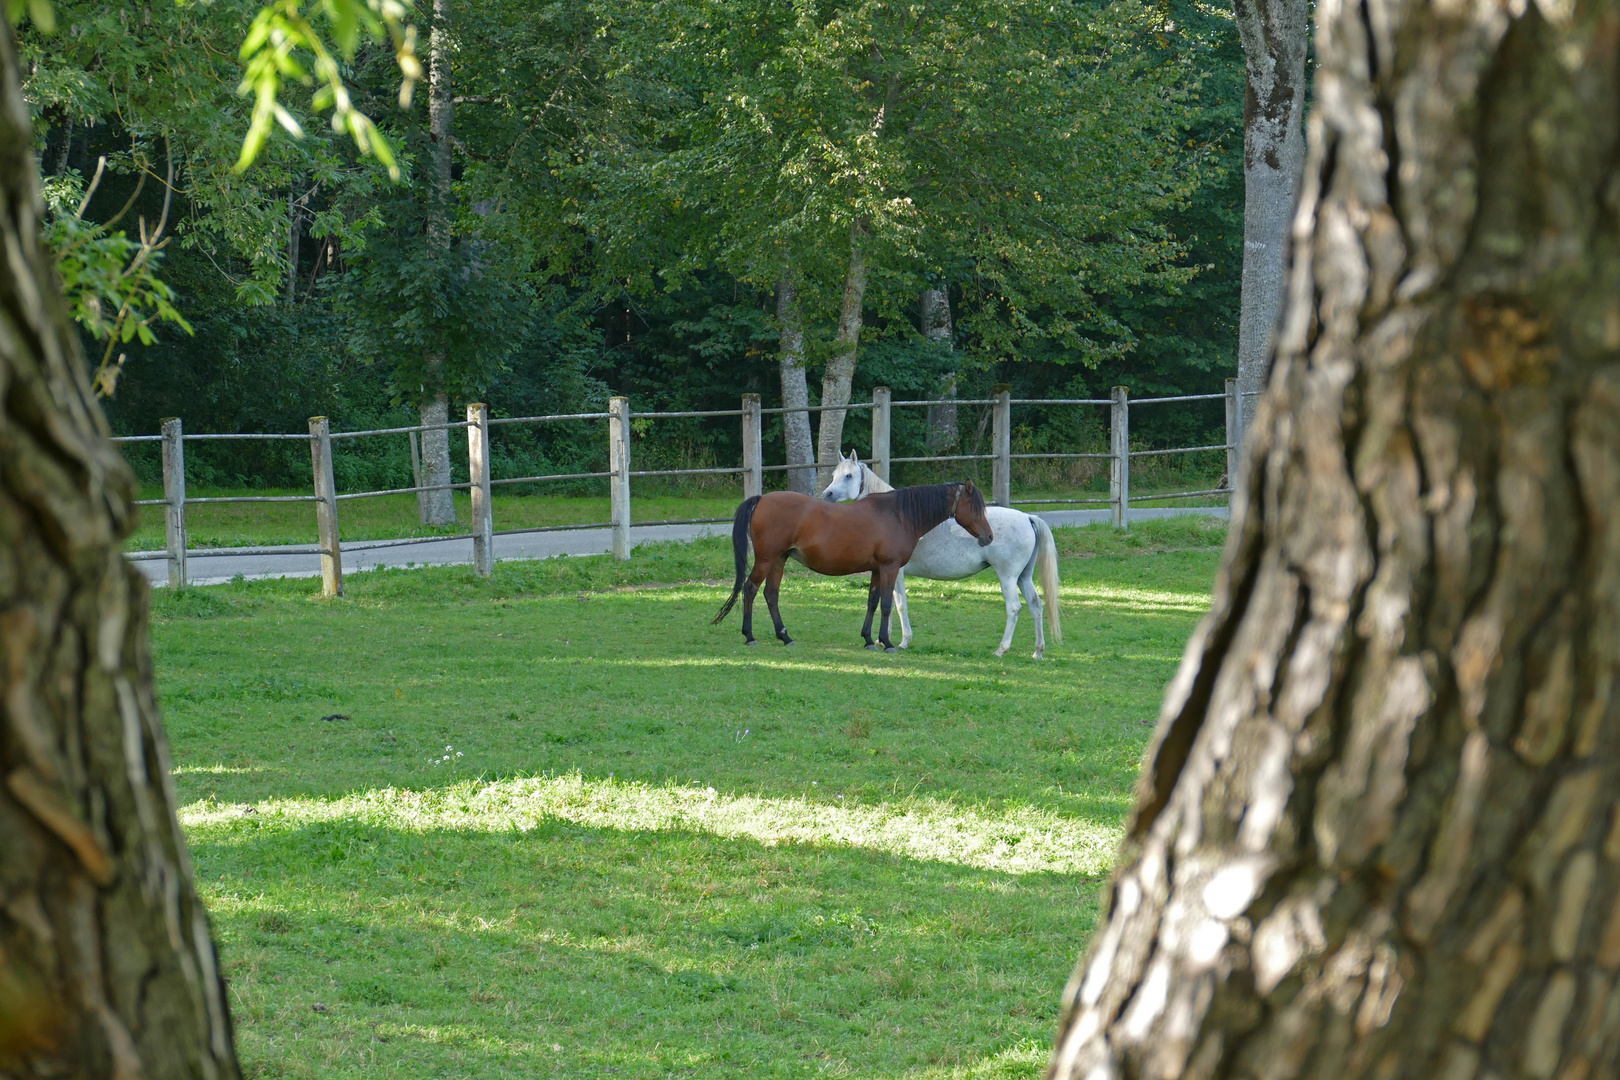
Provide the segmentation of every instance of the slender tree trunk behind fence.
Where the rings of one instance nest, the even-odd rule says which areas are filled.
[[[451,46],[449,42],[450,0],[434,0],[429,47],[429,180],[431,192],[427,224],[426,243],[435,257],[442,258],[450,251],[453,220],[452,153],[453,109]],[[430,491],[423,493],[423,524],[434,528],[455,525],[456,517],[452,492],[448,434],[443,428],[422,432],[421,450]],[[449,399],[443,384],[446,356],[441,352],[430,352],[424,363],[428,385],[434,387],[432,396],[421,403],[421,424],[446,424],[449,416]]]
[[[802,310],[790,270],[784,270],[778,289],[777,311],[780,328],[780,347],[779,360],[782,404],[786,410],[802,409],[808,406],[808,396]],[[815,494],[815,451],[808,412],[785,411],[782,415],[786,456],[785,464],[806,466],[787,471],[788,489],[809,495]]]
[[[957,405],[951,400],[956,394],[957,375],[954,370],[941,377],[937,396],[943,400],[938,405],[930,405],[927,410],[927,448],[932,453],[946,453],[958,442],[958,426]],[[952,349],[953,324],[948,287],[923,289],[920,300],[920,320],[922,335],[929,341],[946,350]]]
[[[167,418],[161,421],[163,483],[165,501],[165,533],[168,556],[169,586],[177,591],[187,586],[187,543],[185,510],[186,488],[184,453],[183,424],[180,418]]]
[[[426,504],[422,487],[422,474],[418,435],[417,431],[410,431],[408,435],[411,465],[412,487],[419,489],[415,493],[419,515],[419,520],[426,522]]]
[[[1310,5],[1304,0],[1234,0],[1234,14],[1246,58],[1247,86],[1244,115],[1244,233],[1237,376],[1242,391],[1259,392],[1263,387],[1270,350],[1284,303],[1288,237],[1305,158],[1304,107]],[[1253,415],[1255,397],[1240,398],[1246,420]]]
[[[421,493],[424,510],[422,523],[430,527],[454,526],[456,518],[451,485],[452,481],[447,428],[443,426],[449,422],[449,398],[444,392],[440,392],[421,406],[421,423],[429,429],[421,433],[421,442],[425,483],[421,485],[430,489]]]
[[[862,245],[866,234],[865,221],[858,220],[851,226],[851,246],[833,352],[827,363],[823,377],[822,406],[832,406],[821,413],[818,434],[818,453],[819,471],[816,483],[817,492],[829,484],[841,454],[843,428],[846,415],[843,408],[849,402],[860,334],[862,329],[864,295],[867,283],[868,270]]]

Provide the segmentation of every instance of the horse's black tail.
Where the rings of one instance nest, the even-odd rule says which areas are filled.
[[[751,520],[761,496],[750,497],[742,502],[735,513],[732,534],[735,565],[735,581],[733,591],[712,621],[711,625],[717,625],[729,615],[743,587],[747,574],[747,556]]]

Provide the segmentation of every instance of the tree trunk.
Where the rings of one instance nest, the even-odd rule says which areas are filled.
[[[831,483],[833,472],[841,455],[841,440],[845,417],[842,407],[849,402],[861,328],[867,272],[862,245],[866,230],[864,222],[856,221],[851,228],[851,248],[833,350],[824,373],[821,404],[834,407],[821,413],[818,434],[819,477],[818,490]]]
[[[948,287],[923,289],[920,300],[920,325],[924,337],[943,351],[949,352],[953,346],[953,329]],[[942,453],[954,447],[958,440],[958,421],[956,404],[930,405],[927,411],[927,445],[931,453]],[[938,397],[945,399],[955,398],[957,373],[953,370],[941,378]]]
[[[147,638],[147,587],[126,564],[119,546],[134,524],[136,488],[92,393],[78,341],[36,231],[42,207],[35,175],[27,108],[18,85],[17,59],[9,23],[0,18],[0,255],[7,269],[0,281],[0,569],[0,1043],[0,1074],[8,1077],[229,1078],[238,1076],[224,982],[177,818],[167,742],[155,702]]]
[[[1369,5],[1326,0],[1318,8],[1318,102],[1285,316],[1210,614],[1195,634],[1166,697],[1101,929],[1066,994],[1051,1077],[1578,1080],[1615,1077],[1620,1046],[1620,693],[1620,261],[1620,6],[1613,0],[1512,9],[1486,0]]]
[[[430,526],[453,526],[457,520],[453,500],[451,468],[449,450],[449,430],[438,426],[449,423],[449,404],[447,394],[442,389],[422,402],[419,413],[421,424],[429,429],[421,432],[421,486],[430,489],[422,492],[421,512],[423,523]]]
[[[1287,238],[1298,195],[1304,162],[1303,102],[1306,83],[1308,0],[1234,0],[1234,10],[1246,59],[1247,85],[1244,114],[1244,251],[1242,268],[1237,379],[1246,420],[1252,418],[1263,383],[1284,301],[1287,270]]]
[[[780,350],[779,357],[782,401],[785,408],[800,408],[808,405],[802,310],[790,268],[784,270],[778,285],[777,312],[780,329]],[[788,489],[814,496],[817,492],[814,448],[808,414],[785,412],[783,416],[786,456],[785,464],[807,466],[801,469],[787,471]]]
[[[300,207],[293,191],[289,191],[287,198],[289,227],[287,247],[288,269],[285,289],[287,306],[290,311],[295,306],[300,252],[300,226],[299,217]]]
[[[434,0],[430,50],[429,95],[431,186],[426,239],[435,254],[447,254],[452,240],[452,176],[451,161],[453,106],[450,53],[448,0]],[[449,402],[444,383],[445,355],[431,350],[424,363],[424,382],[420,411],[422,425],[441,424],[448,422]],[[448,485],[451,481],[448,433],[442,429],[422,432],[421,450],[424,481],[430,485]],[[457,521],[451,491],[445,487],[425,492],[421,504],[422,524],[434,527],[451,526]]]

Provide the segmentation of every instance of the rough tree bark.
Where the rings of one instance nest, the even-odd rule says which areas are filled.
[[[1303,108],[1306,79],[1308,0],[1234,0],[1234,11],[1246,59],[1247,81],[1244,115],[1244,252],[1242,268],[1237,379],[1246,420],[1252,419],[1284,303],[1287,269],[1287,239],[1301,180],[1305,156]]]
[[[1194,636],[1166,698],[1100,932],[1067,990],[1052,1078],[1583,1080],[1616,1076],[1620,1038],[1620,812],[1620,345],[1620,6],[1613,0],[1508,5],[1493,0],[1319,1],[1318,102],[1284,320],[1211,612]]]
[[[800,408],[808,406],[808,396],[802,308],[790,268],[785,268],[779,281],[777,293],[777,312],[780,329],[779,359],[782,401],[785,408]],[[815,454],[808,413],[783,413],[786,454],[785,465],[805,465],[805,469],[790,469],[786,474],[789,489],[812,496],[816,494]]]
[[[922,289],[920,300],[920,327],[924,338],[947,352],[953,347],[953,327],[948,287]],[[930,405],[927,411],[927,445],[931,453],[941,453],[954,447],[958,440],[958,426],[957,405],[951,404]],[[955,398],[957,374],[954,370],[941,378],[938,397],[945,399]]]
[[[28,111],[19,89],[14,42],[7,21],[0,19],[0,288],[0,870],[0,1074],[8,1077],[227,1078],[238,1076],[223,980],[176,816],[167,743],[153,695],[144,580],[126,565],[119,546],[134,522],[135,482],[109,438],[52,270],[36,239],[42,207],[34,172]]]
[[[862,246],[866,232],[865,222],[858,220],[851,226],[851,246],[833,349],[824,372],[821,404],[832,408],[821,413],[818,430],[819,490],[831,482],[833,472],[841,456],[841,438],[846,414],[841,408],[849,403],[863,316],[864,295],[867,282],[867,267]]]
[[[433,26],[430,39],[429,104],[431,173],[431,189],[426,241],[436,252],[447,252],[451,243],[452,172],[451,165],[453,106],[450,53],[448,0],[433,0]],[[424,492],[420,505],[422,524],[432,526],[453,525],[456,520],[452,492],[448,485],[452,483],[448,431],[442,427],[421,432],[422,483],[434,489]],[[423,396],[420,406],[421,425],[444,425],[449,419],[449,402],[444,380],[445,355],[434,351],[425,358]]]

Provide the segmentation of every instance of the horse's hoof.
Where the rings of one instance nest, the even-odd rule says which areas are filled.
[[[759,644],[757,640],[749,639],[744,642],[745,646],[756,646]]]
[[[876,651],[881,648],[878,644],[874,643],[869,643],[865,645],[865,649],[872,651]]]
[[[884,651],[887,653],[897,653],[899,650],[895,647],[891,645],[887,647]]]
[[[1004,656],[1007,650],[1004,648],[999,648],[993,651],[993,656],[999,658]]]
[[[1036,651],[1033,655],[1033,659],[1038,660],[1043,660],[1043,653],[1040,651]]]
[[[795,644],[792,638],[784,637],[781,639],[783,646],[791,646]]]

